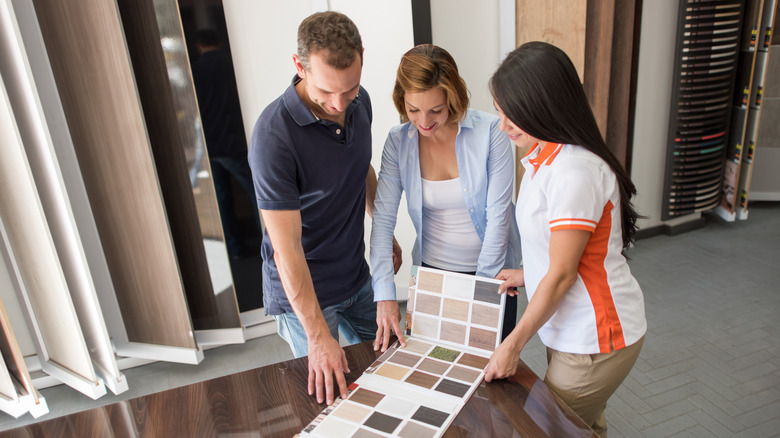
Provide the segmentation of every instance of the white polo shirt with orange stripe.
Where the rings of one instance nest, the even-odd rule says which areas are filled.
[[[517,220],[522,240],[525,285],[529,302],[549,268],[549,252],[551,232],[564,229],[582,229],[592,233],[581,258],[576,282],[566,294],[560,307],[538,332],[543,343],[550,348],[564,352],[582,354],[606,353],[631,345],[644,335],[646,328],[643,294],[638,284],[631,274],[626,260],[622,253],[622,228],[619,187],[615,174],[601,158],[580,146],[547,143],[535,145],[521,161],[525,169],[517,200]]]

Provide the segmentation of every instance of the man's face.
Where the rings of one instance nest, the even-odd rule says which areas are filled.
[[[298,74],[303,79],[305,90],[304,100],[313,112],[320,118],[328,118],[342,116],[349,104],[357,95],[359,90],[362,68],[360,56],[356,53],[354,62],[347,69],[340,70],[325,63],[326,53],[322,51],[310,54],[309,59],[310,69],[305,69],[295,54],[294,59]]]

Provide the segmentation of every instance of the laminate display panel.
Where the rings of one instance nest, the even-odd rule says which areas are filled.
[[[517,16],[517,45],[519,46],[526,42],[541,40],[557,46],[563,50],[570,57],[580,76],[583,80],[585,69],[586,24],[588,0],[580,0],[565,2],[552,2],[533,0],[517,0],[516,4]]]
[[[16,358],[10,344],[15,342],[12,332],[10,336],[5,332],[5,309],[0,300],[0,326],[3,330],[0,334],[0,358],[3,358],[0,362],[0,409],[17,417],[19,416],[8,411],[13,411],[13,407],[19,405],[19,395],[6,362],[9,359],[12,363]]]
[[[164,199],[191,317],[196,330],[208,330],[228,328],[241,328],[234,288],[231,283],[225,290],[215,290],[210,275],[210,270],[198,218],[207,213],[198,212],[193,194],[193,187],[188,175],[186,152],[195,155],[198,141],[195,129],[199,124],[198,108],[193,89],[189,64],[176,0],[142,0],[135,2],[119,2],[118,5],[140,96]],[[198,206],[218,213],[217,199],[213,196]],[[175,85],[169,77],[169,70],[178,72]],[[207,181],[198,180],[197,184],[212,184],[210,176]],[[227,251],[222,244],[222,257],[227,258]],[[207,161],[205,154],[202,159]]]
[[[91,0],[76,2],[34,0],[34,5],[74,145],[113,282],[129,342],[197,349],[151,151],[115,1]]]
[[[13,267],[13,274],[17,279],[37,341],[37,347],[42,366],[57,364],[57,377],[64,381],[75,375],[75,381],[65,382],[93,398],[106,390],[96,377],[57,255],[26,158],[6,93],[5,78],[0,83],[0,130],[4,146],[4,156],[0,163],[0,222],[6,253]]]
[[[55,89],[36,18],[31,3],[17,2],[14,12],[19,31],[16,50],[6,52],[3,57],[10,62],[4,62],[0,71],[16,85],[8,90],[9,99],[17,117],[18,127],[46,217],[84,337],[97,372],[113,392],[118,393],[127,389],[126,381],[118,368],[93,278],[93,272],[82,242],[82,231],[91,224],[94,234],[94,221],[89,210],[81,178],[56,92],[46,93]],[[86,210],[79,213],[80,218],[73,212],[77,209]],[[96,269],[107,270],[104,263]],[[49,119],[53,122],[53,130],[49,129]],[[41,95],[49,102],[42,102]],[[79,219],[85,223],[79,226]]]
[[[16,418],[30,410],[36,411],[35,406],[41,404],[36,391],[32,384],[31,379],[8,318],[3,302],[0,299],[0,355],[2,359],[0,366],[0,409]],[[5,284],[10,284],[10,279],[6,276],[4,280],[8,280]],[[4,263],[0,263],[4,271]],[[48,411],[47,406],[43,411]]]
[[[0,299],[0,330],[2,330],[2,335],[0,335],[0,352],[2,353],[3,361],[9,372],[23,388],[26,393],[30,394],[33,399],[33,403],[37,403],[37,392],[33,386],[32,380],[29,374],[23,353],[20,347],[17,336],[7,312],[4,299]],[[8,268],[8,256],[4,247],[0,247],[0,288],[10,296],[15,293],[18,286],[14,280],[10,276]],[[28,340],[32,345],[32,339]]]

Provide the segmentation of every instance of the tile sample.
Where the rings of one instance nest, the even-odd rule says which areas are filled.
[[[460,352],[455,350],[444,348],[445,347],[436,346],[429,354],[429,356],[438,359],[450,362],[454,361],[458,356]]]
[[[354,423],[362,423],[367,418],[368,414],[372,412],[370,408],[346,402],[341,404],[332,414],[336,416]]]
[[[468,385],[450,380],[444,379],[434,388],[438,391],[442,392],[459,397],[463,397],[467,393],[470,388],[470,385]]]
[[[417,369],[428,372],[432,374],[441,375],[449,368],[450,364],[429,358],[425,358],[417,367]]]
[[[445,297],[443,307],[442,316],[445,318],[453,319],[464,322],[468,321],[469,309],[469,302],[465,301],[450,299]]]
[[[441,297],[437,295],[431,295],[422,293],[418,293],[417,295],[415,307],[415,312],[425,313],[436,316],[440,314],[441,301]]]
[[[504,294],[498,294],[498,284],[481,281],[477,280],[474,292],[474,300],[481,301],[494,304],[499,304],[501,300],[501,296]]]
[[[392,364],[393,363],[385,363],[376,370],[375,374],[387,377],[396,380],[402,380],[404,376],[408,373],[409,369],[408,368]]]
[[[402,421],[401,419],[394,417],[379,412],[375,412],[365,421],[364,425],[369,427],[380,431],[385,433],[392,434]]]
[[[439,379],[439,377],[418,371],[414,371],[410,376],[406,378],[406,382],[429,389],[433,387]]]
[[[442,425],[449,415],[447,413],[423,406],[422,405],[412,417],[412,419],[425,423],[438,427]]]
[[[480,372],[475,370],[462,367],[456,365],[452,367],[452,369],[445,375],[448,377],[459,380],[464,381],[471,383],[475,381],[480,376]]]
[[[417,290],[422,290],[432,292],[441,293],[444,278],[443,274],[433,272],[429,271],[424,271],[420,270],[418,273],[418,277]]]
[[[349,396],[349,400],[355,402],[360,403],[367,406],[374,407],[384,398],[384,394],[382,394],[369,390],[362,388],[358,388]]]
[[[466,337],[467,326],[463,324],[460,324],[447,321],[441,321],[440,333],[440,337],[442,340],[458,344],[464,344]]]
[[[399,437],[404,438],[430,438],[434,437],[437,431],[429,427],[410,421],[403,427],[399,433]]]
[[[404,350],[422,355],[426,355],[432,346],[432,345],[422,341],[415,339],[406,339],[407,346]]]
[[[486,357],[477,356],[472,354],[464,353],[457,362],[457,363],[475,368],[482,370],[486,367],[490,359]]]
[[[467,300],[471,300],[474,292],[474,284],[475,280],[470,276],[461,275],[463,276],[447,276],[446,291],[446,296]]]
[[[471,323],[476,324],[493,327],[496,327],[499,320],[500,308],[496,307],[488,306],[475,303],[472,307]]]

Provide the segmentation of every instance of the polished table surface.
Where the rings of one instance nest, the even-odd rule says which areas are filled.
[[[0,433],[0,437],[101,437],[290,437],[296,434],[326,407],[307,394],[307,358],[300,358],[185,386],[41,422]],[[445,433],[443,437],[597,437],[521,360],[518,372],[510,379],[481,384]],[[344,348],[352,371],[346,378],[349,385],[379,356],[368,342]]]

